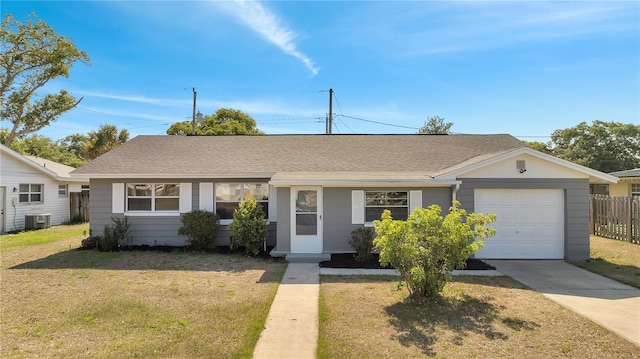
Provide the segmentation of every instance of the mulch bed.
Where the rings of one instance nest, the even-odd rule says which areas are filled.
[[[326,261],[320,262],[320,267],[331,268],[352,268],[375,269],[393,269],[393,267],[389,266],[384,267],[380,265],[378,254],[372,254],[372,258],[370,260],[363,262],[356,261],[355,254],[348,253],[346,254],[331,254],[331,261]],[[466,266],[462,270],[494,270],[496,268],[480,260],[471,258],[466,261]]]

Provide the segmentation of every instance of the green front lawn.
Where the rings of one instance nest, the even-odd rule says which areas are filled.
[[[1,358],[50,357],[89,357],[112,358],[134,357],[177,358],[250,358],[260,334],[286,265],[278,262],[253,259],[235,255],[220,255],[199,253],[119,252],[75,251],[83,237],[83,228],[70,226],[65,239],[53,239],[47,231],[28,232],[2,239],[2,265],[0,269],[2,314],[0,322]]]
[[[553,302],[542,295],[507,277],[457,277],[446,286],[443,297],[438,300],[417,300],[408,298],[406,289],[397,290],[397,277],[371,276],[322,276],[320,294],[320,328],[318,358],[420,358],[424,357],[449,358],[640,358],[640,348],[589,320]]]
[[[591,259],[586,262],[573,263],[579,267],[640,289],[640,245],[618,240],[604,238],[595,236],[591,236]]]

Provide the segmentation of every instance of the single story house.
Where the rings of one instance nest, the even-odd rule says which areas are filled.
[[[437,204],[446,212],[455,199],[468,211],[497,213],[497,236],[487,240],[484,248],[476,254],[478,258],[525,258],[583,260],[589,259],[589,183],[616,183],[616,177],[535,151],[510,135],[268,135],[256,136],[139,136],[74,171],[74,175],[91,178],[91,231],[98,235],[114,216],[128,216],[132,225],[133,244],[183,246],[186,238],[177,234],[181,214],[196,209],[215,211],[220,215],[222,227],[216,243],[224,246],[229,240],[227,225],[231,222],[233,210],[244,197],[251,195],[263,206],[268,218],[267,244],[273,247],[272,256],[327,258],[332,253],[353,251],[348,242],[351,232],[358,227],[369,226],[388,207],[396,219],[404,219],[413,208]]]
[[[613,172],[609,174],[619,178],[618,183],[609,185],[609,190],[608,194],[612,196],[640,196],[640,168],[635,169]]]
[[[69,173],[75,168],[48,160],[31,156],[24,156],[0,144],[0,233],[29,228],[39,228],[66,223],[81,209],[76,206],[89,206],[88,197],[89,179],[85,176],[77,176],[71,177]],[[83,198],[87,199],[85,204],[79,203]]]

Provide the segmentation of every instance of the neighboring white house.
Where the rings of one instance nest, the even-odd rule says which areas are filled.
[[[30,216],[33,221],[37,228],[64,223],[70,220],[73,214],[78,213],[78,209],[71,208],[71,204],[80,205],[78,199],[86,198],[78,194],[88,191],[89,179],[81,177],[70,177],[69,173],[75,168],[48,160],[29,156],[24,156],[3,145],[0,145],[0,233],[24,229],[26,222],[26,216]]]

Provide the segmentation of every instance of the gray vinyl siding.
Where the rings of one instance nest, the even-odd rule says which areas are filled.
[[[131,227],[132,245],[167,246],[183,246],[187,245],[186,236],[177,235],[178,228],[182,225],[179,216],[128,216]],[[90,183],[92,193],[90,199],[90,230],[92,235],[102,235],[105,226],[113,223],[111,218],[115,216],[122,218],[123,214],[113,215],[112,210],[112,183],[123,182],[122,180],[111,180],[93,179]],[[213,182],[213,180],[200,180],[196,181],[180,179],[131,179],[126,182],[147,183],[171,183],[192,182],[192,209],[199,209],[199,182]],[[227,225],[221,225],[215,241],[215,245],[224,246],[229,244],[230,233]],[[267,227],[267,245],[275,246],[276,228],[277,222],[272,222]],[[227,180],[218,182],[244,182],[241,180]]]
[[[590,254],[589,235],[589,186],[588,179],[529,179],[525,180],[513,179],[463,179],[463,182],[457,194],[457,198],[460,202],[462,207],[469,211],[474,211],[474,192],[475,188],[498,189],[564,189],[564,200],[565,220],[564,224],[565,240],[565,260],[572,261],[583,261],[589,259]]]
[[[290,192],[290,188],[286,187],[277,188],[277,205],[278,203],[277,214],[278,221],[277,226],[277,237],[275,250],[279,252],[290,252],[290,224],[291,226],[290,217],[290,203],[291,199]]]
[[[451,195],[452,191],[451,187],[431,188],[417,188],[413,187],[409,188],[330,188],[323,188],[323,211],[324,215],[323,226],[323,252],[330,253],[353,252],[353,248],[349,245],[350,233],[357,228],[364,226],[351,223],[351,190],[379,191],[400,190],[405,191],[418,190],[422,191],[422,207],[426,208],[430,205],[437,204],[446,212],[451,205]]]

